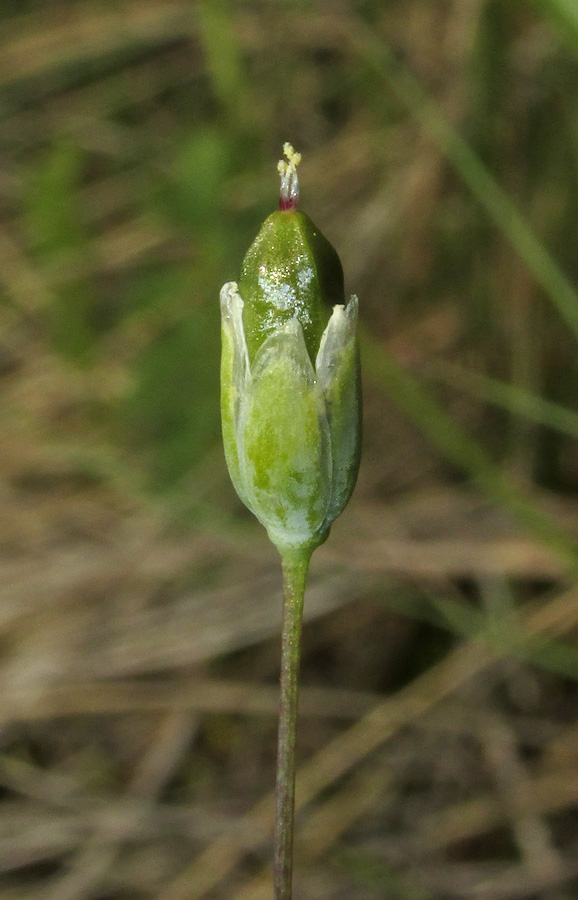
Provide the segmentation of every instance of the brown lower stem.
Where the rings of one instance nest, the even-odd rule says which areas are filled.
[[[277,767],[274,869],[274,900],[291,900],[292,883],[295,779],[295,750],[302,621],[305,586],[311,553],[307,550],[282,555],[283,579],[283,607],[279,721]]]

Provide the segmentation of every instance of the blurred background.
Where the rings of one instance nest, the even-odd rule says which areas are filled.
[[[304,155],[300,171],[302,205],[342,255],[347,288],[360,296],[365,418],[364,454],[357,491],[328,541],[314,556],[306,604],[299,753],[295,897],[367,900],[571,900],[578,893],[578,546],[578,353],[578,7],[568,0],[202,0],[2,0],[0,27],[0,900],[254,900],[269,897],[280,618],[280,564],[262,529],[241,506],[229,481],[221,448],[218,395],[219,287],[237,276],[244,253],[278,196],[277,160],[287,139]]]

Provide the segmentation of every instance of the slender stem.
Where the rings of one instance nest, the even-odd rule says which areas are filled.
[[[291,900],[292,890],[292,874],[295,784],[295,749],[302,620],[305,585],[310,560],[311,552],[302,550],[282,554],[283,582],[283,606],[281,666],[276,795],[274,872],[274,900]]]

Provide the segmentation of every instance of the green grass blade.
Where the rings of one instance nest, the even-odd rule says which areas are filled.
[[[418,596],[404,592],[401,596],[394,590],[389,589],[383,593],[383,603],[397,613],[451,633],[462,639],[476,639],[490,647],[498,656],[507,655],[540,669],[578,681],[578,649],[563,641],[545,636],[528,639],[523,635],[523,623],[517,614],[518,610],[514,608],[509,614],[490,615],[467,603],[425,592]]]
[[[530,0],[530,5],[534,7],[551,22],[566,45],[578,56],[578,6],[574,0]]]
[[[516,250],[574,334],[578,337],[578,293],[561,270],[549,252],[532,231],[514,204],[473,150],[443,114],[439,106],[428,97],[415,77],[396,58],[388,46],[371,32],[364,30],[348,37],[352,40],[363,62],[386,83],[395,96],[408,110],[451,163],[470,190]]]
[[[218,4],[211,0],[204,0],[197,6],[197,20],[207,66],[211,76],[215,93],[230,118],[230,122],[245,127],[251,119],[254,104],[250,102],[250,93],[245,74],[237,35],[234,27],[233,6],[226,0],[219,0]]]
[[[490,404],[506,410],[514,414],[567,435],[578,440],[578,413],[524,389],[452,364],[435,362],[431,372],[435,378],[457,390],[464,391]]]
[[[531,499],[496,467],[482,448],[459,427],[432,395],[412,376],[404,370],[380,343],[364,332],[362,347],[365,374],[379,385],[404,413],[410,417],[435,447],[450,461],[470,476],[477,485],[492,499],[502,504],[539,540],[559,555],[573,572],[578,572],[578,547]]]

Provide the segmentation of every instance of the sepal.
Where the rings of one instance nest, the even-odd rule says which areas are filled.
[[[237,436],[240,405],[251,379],[249,363],[242,318],[243,302],[235,282],[230,282],[223,285],[220,294],[222,343],[221,364],[221,412],[223,441],[226,460],[232,482],[241,500],[252,510],[245,483],[241,474]]]
[[[309,357],[300,323],[294,318],[283,325],[262,344],[252,366],[252,379],[241,402],[238,437],[242,479],[247,486],[252,510],[267,529],[270,537],[277,547],[286,549],[321,542],[321,534],[328,510],[331,488],[331,452],[329,430],[325,408],[316,384],[315,374]]]
[[[347,306],[336,306],[322,338],[316,361],[316,371],[327,414],[332,446],[332,476],[331,497],[328,513],[328,525],[344,510],[354,488],[359,467],[361,447],[361,384],[357,330],[358,298],[353,296]]]

